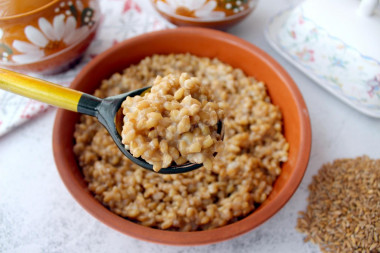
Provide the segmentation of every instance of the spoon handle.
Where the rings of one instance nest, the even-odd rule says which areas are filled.
[[[8,70],[0,68],[0,89],[1,89],[27,97],[58,107],[76,112],[80,112],[94,116],[96,112],[96,108],[101,101],[101,100],[93,96],[71,89],[43,80],[32,77]]]

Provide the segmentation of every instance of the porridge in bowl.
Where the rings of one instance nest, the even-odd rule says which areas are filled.
[[[155,55],[144,59],[139,64],[128,67],[123,74],[116,73],[108,80],[104,80],[94,95],[102,98],[122,93],[152,84],[157,75],[164,76],[171,74],[178,77],[184,72],[199,79],[201,84],[211,91],[217,104],[224,112],[222,118],[225,129],[223,142],[225,147],[216,155],[210,170],[204,167],[184,174],[163,175],[145,170],[134,164],[120,152],[105,129],[92,117],[82,116],[74,134],[76,142],[74,151],[90,190],[98,200],[115,213],[145,226],[176,231],[192,231],[212,229],[234,222],[248,215],[267,198],[277,177],[281,172],[281,163],[287,160],[289,146],[282,133],[282,116],[279,108],[271,103],[265,84],[245,75],[240,69],[236,69],[216,59],[203,58],[188,54],[172,54],[170,55]]]
[[[199,80],[183,72],[179,77],[174,75],[168,75],[164,77],[159,76],[155,79],[150,91],[141,96],[127,97],[122,105],[124,117],[122,136],[122,141],[133,156],[137,157],[141,156],[144,160],[153,165],[153,170],[158,171],[162,168],[166,168],[174,162],[178,165],[182,165],[188,161],[192,163],[202,164],[208,169],[212,168],[213,155],[220,149],[222,143],[220,134],[218,134],[218,122],[222,113],[217,103],[211,102],[212,98],[210,93],[206,86],[200,84]]]

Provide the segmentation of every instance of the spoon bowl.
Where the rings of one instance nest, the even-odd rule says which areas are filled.
[[[124,145],[122,142],[121,132],[123,123],[123,117],[121,105],[126,98],[140,95],[149,89],[149,86],[122,94],[102,99],[96,97],[88,94],[39,79],[28,76],[4,69],[0,69],[0,88],[24,96],[44,102],[62,108],[91,116],[96,117],[101,124],[105,127],[120,150],[123,154],[136,164],[148,170],[153,171],[153,166],[140,157],[134,157]],[[201,164],[188,163],[180,165],[173,164],[167,168],[163,168],[157,173],[166,174],[175,174],[188,172],[204,166]],[[222,136],[223,129],[221,121],[218,121],[218,131]]]
[[[132,161],[138,165],[146,169],[153,171],[153,165],[149,164],[143,159],[139,157],[134,157],[125,147],[122,141],[121,137],[121,133],[123,122],[123,117],[121,105],[124,100],[129,96],[132,97],[138,95],[140,95],[149,89],[149,86],[140,89],[134,90],[130,92],[102,99],[100,103],[97,107],[97,112],[99,112],[95,116],[99,121],[108,131],[118,147],[124,155],[128,157]],[[160,169],[157,173],[166,174],[175,174],[188,172],[196,169],[202,167],[202,164],[185,163],[181,165],[173,165],[169,167]],[[218,126],[218,131],[221,131],[221,129],[219,121]]]

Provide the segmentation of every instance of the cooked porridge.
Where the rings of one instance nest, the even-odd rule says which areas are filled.
[[[207,169],[212,169],[212,164],[213,156],[222,146],[221,136],[218,132],[218,121],[222,114],[217,103],[212,102],[212,97],[209,91],[205,85],[201,85],[198,79],[194,77],[190,77],[188,73],[182,73],[179,77],[171,74],[163,77],[159,76],[155,79],[149,92],[141,96],[127,97],[122,105],[124,117],[122,136],[122,141],[134,157],[141,157],[147,162],[153,165],[153,170],[158,171],[162,168],[166,168],[170,166],[173,161],[178,165],[182,165],[188,161],[192,163],[202,164]]]
[[[287,160],[289,146],[282,133],[282,116],[279,108],[271,103],[265,84],[245,75],[242,70],[234,68],[216,59],[202,58],[188,54],[172,54],[170,55],[156,55],[143,59],[139,64],[128,67],[122,74],[116,73],[108,80],[104,80],[94,95],[102,98],[137,89],[152,83],[156,77],[171,74],[178,76],[184,72],[199,79],[203,85],[213,92],[215,100],[224,112],[222,119],[225,128],[223,149],[217,154],[210,170],[204,167],[188,173],[172,175],[163,175],[145,170],[134,164],[120,152],[107,132],[92,116],[82,116],[74,134],[76,142],[74,150],[88,186],[97,199],[115,213],[145,226],[162,229],[181,231],[207,230],[232,223],[248,215],[265,200],[272,190],[272,185],[281,171],[281,163]]]

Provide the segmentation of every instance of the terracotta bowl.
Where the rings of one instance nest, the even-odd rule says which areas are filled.
[[[156,10],[165,18],[172,23],[179,26],[193,26],[222,29],[225,29],[238,23],[248,16],[256,7],[258,0],[231,0],[227,1],[207,0],[188,0],[184,1],[176,0],[150,0]]]
[[[302,96],[293,80],[279,64],[268,55],[253,45],[239,38],[220,31],[201,28],[178,28],[145,34],[125,41],[115,46],[101,54],[84,67],[70,87],[88,93],[93,93],[103,79],[108,79],[114,72],[120,72],[131,64],[136,64],[145,57],[155,54],[184,53],[188,52],[201,57],[216,57],[236,68],[240,68],[247,74],[265,82],[272,102],[280,107],[283,114],[285,136],[290,145],[289,159],[282,167],[282,172],[276,181],[273,190],[266,201],[256,210],[244,219],[229,225],[207,231],[183,232],[165,231],[142,226],[116,215],[95,199],[88,189],[73,152],[73,134],[76,123],[79,119],[79,114],[59,109],[56,116],[53,134],[53,148],[56,165],[64,183],[75,199],[90,213],[101,222],[127,235],[151,242],[174,245],[197,245],[213,243],[229,239],[250,231],[270,218],[283,207],[296,190],[302,179],[308,163],[311,145],[311,130],[308,112]]]
[[[80,0],[76,1],[64,0],[35,0],[31,1],[17,0],[12,0],[1,3],[0,16],[0,64],[4,67],[18,71],[31,72],[35,72],[43,74],[50,74],[59,72],[64,70],[77,61],[83,54],[94,37],[99,22],[100,16],[99,4],[97,0]]]

